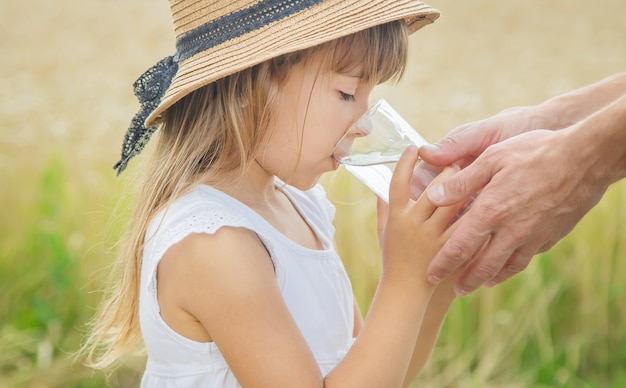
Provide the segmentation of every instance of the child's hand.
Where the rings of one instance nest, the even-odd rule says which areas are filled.
[[[411,199],[411,180],[414,166],[418,156],[416,147],[410,146],[405,150],[396,167],[390,184],[389,207],[379,201],[379,233],[383,258],[383,269],[405,271],[417,277],[426,281],[426,270],[431,260],[443,245],[454,229],[454,219],[462,204],[439,208],[433,205],[424,194],[416,200]],[[447,168],[431,184],[436,183],[454,172],[453,168]]]

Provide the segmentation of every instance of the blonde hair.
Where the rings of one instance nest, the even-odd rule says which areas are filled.
[[[147,167],[130,224],[111,275],[113,282],[95,317],[90,323],[90,332],[77,355],[85,359],[88,366],[101,369],[113,366],[122,356],[135,350],[141,339],[139,327],[139,285],[145,232],[149,223],[156,214],[181,195],[199,183],[214,184],[234,174],[242,174],[251,163],[269,129],[278,91],[289,70],[296,64],[308,61],[315,55],[322,54],[322,68],[342,73],[359,66],[362,70],[362,81],[373,85],[401,77],[407,62],[407,28],[402,20],[381,25],[304,50],[283,55],[214,82],[187,95],[165,112],[156,147]]]

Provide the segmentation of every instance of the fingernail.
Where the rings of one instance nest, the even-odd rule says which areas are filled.
[[[432,202],[436,202],[441,201],[444,197],[444,188],[442,184],[438,183],[431,187],[427,192],[428,197]]]
[[[431,284],[436,285],[440,283],[441,279],[433,275],[429,275],[428,278],[428,280]]]
[[[463,297],[469,295],[470,292],[467,291],[459,288],[454,287],[456,288],[454,290],[457,297]]]
[[[421,145],[421,149],[425,149],[427,152],[432,153],[440,153],[441,151],[440,147],[438,145],[434,144],[427,144],[422,146]]]
[[[490,288],[492,288],[499,284],[495,281],[491,280],[492,281],[489,281],[485,283],[485,287]]]

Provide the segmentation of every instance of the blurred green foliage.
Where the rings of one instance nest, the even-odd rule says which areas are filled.
[[[621,387],[626,381],[626,328],[626,308],[622,302],[626,291],[626,189],[623,181],[610,189],[601,202],[576,228],[551,251],[537,256],[526,271],[494,289],[482,289],[470,296],[456,301],[444,325],[439,343],[428,366],[414,386],[435,387]],[[86,368],[72,358],[83,336],[85,326],[99,300],[105,272],[114,255],[115,242],[124,228],[128,207],[127,198],[120,200],[123,181],[105,178],[93,185],[77,185],[68,177],[70,170],[62,157],[53,156],[34,180],[16,183],[12,193],[21,192],[33,201],[12,201],[16,205],[0,223],[0,282],[3,291],[0,296],[0,387],[74,387],[137,386],[144,360],[129,358],[124,367],[109,376]],[[330,199],[337,205],[337,240],[361,308],[366,312],[378,278],[380,263],[376,236],[375,198],[342,170],[323,179]]]
[[[104,250],[97,250],[90,244],[103,233],[87,237],[91,228],[88,207],[91,197],[89,193],[72,191],[72,186],[68,181],[68,171],[61,156],[53,156],[38,177],[29,183],[28,177],[21,183],[26,187],[12,186],[14,195],[22,190],[27,198],[31,194],[26,191],[32,185],[34,192],[32,203],[17,200],[12,201],[13,207],[2,220],[0,240],[0,283],[3,289],[0,298],[0,386],[12,387],[51,386],[105,386],[105,376],[93,373],[71,359],[81,340],[81,331],[92,313],[97,296],[88,293],[101,286],[89,281],[91,275],[84,270],[95,271],[94,260],[103,268],[109,260]],[[137,381],[137,372],[120,371],[119,376],[130,375],[126,380]],[[110,379],[110,383],[123,381],[115,373]],[[106,224],[100,223],[99,227],[105,230]]]
[[[0,342],[0,387],[135,387],[141,374],[143,360],[130,359],[106,380],[105,374],[92,372],[71,359],[99,299],[106,269],[115,255],[115,245],[127,221],[128,198],[122,195],[129,174],[117,179],[110,169],[129,121],[138,107],[130,86],[149,65],[173,51],[171,16],[167,2],[148,0],[118,1],[1,1],[0,6],[0,45],[2,52],[0,86]],[[431,361],[415,386],[433,387],[626,387],[626,313],[623,301],[626,294],[626,181],[611,188],[600,204],[556,248],[535,258],[526,271],[493,290],[485,289],[454,303]],[[626,69],[624,0],[572,1],[499,2],[490,0],[463,2],[433,0],[430,4],[443,11],[440,20],[411,37],[410,67],[400,85],[378,87],[373,97],[384,97],[429,140],[436,140],[459,124],[487,117],[507,107],[536,103]],[[365,313],[375,288],[380,268],[376,238],[375,202],[373,195],[341,171],[324,179],[330,197],[337,205],[337,240],[358,300]],[[572,163],[578,163],[576,150],[572,150]]]
[[[626,182],[622,181],[609,189],[602,200],[577,226],[570,234],[549,251],[536,256],[526,270],[503,284],[491,289],[482,288],[470,296],[455,301],[443,327],[439,341],[429,364],[414,386],[440,387],[622,387],[626,379],[626,311],[624,300],[626,292]],[[341,171],[326,181],[329,196],[337,205],[336,225],[340,251],[351,276],[355,293],[363,311],[367,309],[379,271],[379,253],[375,235],[375,198],[360,184],[352,184]],[[366,227],[370,232],[362,233]]]

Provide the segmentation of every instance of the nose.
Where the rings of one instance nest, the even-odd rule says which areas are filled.
[[[356,122],[351,125],[334,147],[333,153],[341,158],[350,154],[352,148],[352,144],[355,138],[367,136],[369,134],[373,131],[373,122],[368,112],[362,114]]]
[[[360,117],[358,121],[354,124],[351,131],[355,136],[360,137],[366,136],[372,132],[373,128],[373,123],[370,115],[366,113]]]

